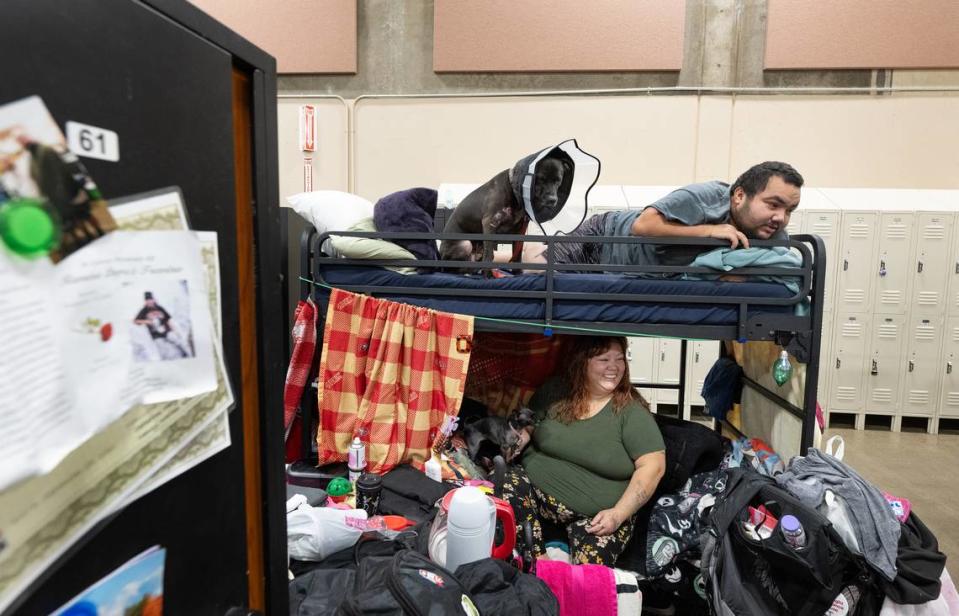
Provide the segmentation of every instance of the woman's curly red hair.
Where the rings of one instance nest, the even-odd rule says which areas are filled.
[[[604,353],[615,344],[626,354],[628,347],[626,337],[602,336],[574,336],[563,349],[567,358],[564,378],[569,387],[567,397],[554,403],[549,411],[550,417],[566,425],[589,414],[589,401],[587,375],[588,362],[592,358]],[[638,400],[647,410],[649,405],[632,385],[627,361],[622,379],[612,394],[612,405],[614,413],[620,413],[631,401]]]

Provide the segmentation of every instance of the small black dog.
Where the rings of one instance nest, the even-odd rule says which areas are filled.
[[[522,181],[532,156],[519,160],[511,170],[504,170],[466,196],[454,210],[447,222],[444,233],[522,234],[529,217],[524,204]],[[566,203],[572,182],[574,165],[570,156],[558,148],[537,163],[530,199],[530,205],[539,222],[546,222],[554,218]],[[446,260],[473,261],[492,261],[495,247],[493,241],[445,240],[440,245],[440,258]],[[518,256],[515,252],[512,260],[517,260]]]
[[[470,458],[490,470],[493,465],[492,461],[497,455],[501,455],[508,462],[518,455],[522,449],[519,445],[519,433],[527,427],[534,425],[534,415],[531,409],[523,407],[513,412],[508,418],[492,416],[481,418],[465,425],[463,432]]]

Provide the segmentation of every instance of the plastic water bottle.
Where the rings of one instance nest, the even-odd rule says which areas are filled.
[[[780,522],[780,528],[785,541],[789,545],[794,549],[801,549],[805,547],[806,543],[806,538],[803,527],[798,519],[792,515],[784,515]]]
[[[355,483],[360,476],[362,475],[366,468],[365,447],[358,437],[354,437],[348,452],[348,460],[349,478],[350,482]]]
[[[779,359],[774,364],[772,374],[775,382],[780,386],[784,385],[790,378],[792,373],[792,366],[789,360],[788,352],[784,350],[780,353]]]

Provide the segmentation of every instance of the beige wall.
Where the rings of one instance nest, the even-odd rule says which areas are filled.
[[[278,100],[278,114],[279,192],[281,206],[286,204],[286,197],[303,191],[304,157],[308,156],[312,158],[313,190],[348,190],[348,127],[349,111],[347,103],[335,97],[293,97]],[[288,324],[292,324],[292,313],[299,298],[298,276],[300,272],[299,242],[302,231],[308,227],[307,223],[290,210],[287,217],[288,267],[290,283],[288,296],[290,311]],[[316,108],[317,152],[305,153],[299,150],[298,128],[299,106],[310,103]]]
[[[707,179],[732,178],[749,165],[764,159],[781,159],[795,164],[813,186],[867,187],[959,188],[959,156],[955,156],[955,144],[959,142],[959,93],[930,95],[858,96],[625,96],[470,98],[359,99],[354,106],[353,191],[372,200],[390,192],[414,186],[436,186],[444,182],[482,182],[528,153],[574,136],[582,148],[603,160],[600,183],[674,185]]]
[[[617,0],[524,0],[485,0],[481,2],[465,2],[461,0],[434,0],[434,28],[433,69],[438,72],[537,71],[598,71],[677,70],[681,69],[686,4],[684,0],[661,0],[654,2],[624,2]]]
[[[275,57],[279,73],[355,73],[357,69],[357,11],[356,0],[189,0],[195,5]]]
[[[280,165],[279,183],[281,202],[286,196],[303,191],[303,159],[308,156],[312,158],[313,178],[313,189],[348,190],[348,126],[349,112],[348,103],[336,97],[312,97],[283,97],[278,102],[278,145]],[[299,106],[309,104],[316,108],[317,152],[305,153],[299,150],[298,137],[298,124]]]
[[[768,19],[766,31],[765,66],[771,69],[854,68],[959,68],[959,3],[954,0],[768,0]]]

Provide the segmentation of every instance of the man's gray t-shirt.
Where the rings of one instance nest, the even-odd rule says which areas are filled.
[[[677,189],[646,207],[656,208],[668,221],[689,226],[707,224],[718,224],[731,222],[729,213],[730,209],[729,184],[719,181],[710,181],[690,185]],[[713,249],[708,247],[646,244],[616,244],[610,243],[603,246],[602,263],[614,264],[655,265],[688,265],[699,255]],[[633,222],[646,208],[616,212],[606,218],[605,236],[629,236]],[[781,229],[771,239],[788,239],[786,232]]]

